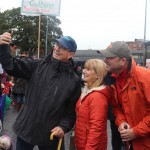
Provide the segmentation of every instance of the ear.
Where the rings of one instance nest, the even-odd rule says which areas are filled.
[[[98,79],[98,75],[96,73],[96,79]]]
[[[126,58],[122,58],[121,61],[121,65],[124,66],[126,64],[127,60]]]
[[[75,54],[74,52],[69,52],[68,57],[69,59],[73,57]]]

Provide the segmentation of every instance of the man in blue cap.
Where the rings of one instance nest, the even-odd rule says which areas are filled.
[[[5,70],[8,74],[16,77],[23,78],[27,80],[27,88],[25,96],[25,104],[23,105],[13,126],[13,129],[17,136],[16,150],[32,150],[36,144],[37,146],[38,144],[39,150],[57,150],[59,138],[63,138],[64,134],[70,131],[74,125],[76,117],[75,114],[75,105],[80,95],[80,81],[78,77],[74,71],[74,64],[72,60],[77,48],[77,45],[74,39],[69,36],[64,36],[59,39],[56,39],[56,44],[55,42],[53,53],[49,55],[45,58],[41,60],[27,59],[14,58],[10,53],[10,49],[9,44],[11,40],[11,36],[9,33],[5,33],[1,35],[0,52],[0,62]],[[54,133],[54,139],[50,141],[49,137],[51,133]]]

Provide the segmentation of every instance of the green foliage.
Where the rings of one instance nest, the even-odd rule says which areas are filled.
[[[37,49],[38,45],[38,31],[39,17],[37,16],[25,16],[20,14],[20,6],[19,8],[15,8],[11,10],[8,10],[2,13],[0,13],[0,34],[5,33],[3,32],[8,32],[9,30],[13,31],[13,43],[19,47],[23,50],[27,51],[30,50]],[[58,38],[62,35],[62,31],[60,27],[58,26],[61,24],[60,20],[53,16],[41,16],[40,40],[40,46],[41,50],[45,50],[46,37],[46,33],[47,21],[48,19],[48,40],[47,44],[48,50],[49,52],[52,48],[52,43],[54,39]]]

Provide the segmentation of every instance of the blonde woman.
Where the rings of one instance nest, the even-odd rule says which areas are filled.
[[[75,127],[75,142],[77,150],[106,150],[107,148],[107,115],[108,107],[109,91],[107,87],[105,86],[104,82],[104,78],[107,74],[106,69],[106,65],[102,60],[96,59],[91,59],[87,60],[84,66],[83,73],[83,79],[85,83],[85,85],[83,89],[82,88],[82,93],[76,105],[76,115],[77,117]]]

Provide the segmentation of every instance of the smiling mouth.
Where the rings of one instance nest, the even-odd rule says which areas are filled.
[[[88,77],[88,75],[84,75],[84,77]]]

